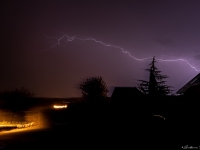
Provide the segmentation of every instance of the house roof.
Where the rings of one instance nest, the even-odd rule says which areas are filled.
[[[198,85],[194,85],[188,88],[184,93],[184,95],[191,95],[195,96],[196,95],[197,96],[198,95],[199,97],[200,93],[200,84],[196,84]]]
[[[136,87],[115,87],[114,91],[113,92],[111,97],[114,98],[120,98],[118,97],[122,98],[120,97],[132,98],[138,96],[143,95],[143,93],[139,91]]]
[[[180,94],[181,94],[185,92],[187,90],[192,86],[200,84],[200,73],[198,74],[187,83],[180,89],[175,93]]]

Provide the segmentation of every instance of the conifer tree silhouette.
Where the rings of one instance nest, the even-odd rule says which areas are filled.
[[[169,77],[165,75],[161,75],[161,70],[160,72],[154,64],[158,62],[155,60],[155,56],[154,55],[152,62],[148,65],[150,65],[150,68],[145,70],[149,72],[149,81],[141,80],[137,80],[140,81],[140,84],[138,84],[138,89],[139,89],[145,94],[151,96],[156,96],[167,95],[171,94],[172,90],[170,89],[173,87],[166,85],[166,81],[164,79],[168,78]]]

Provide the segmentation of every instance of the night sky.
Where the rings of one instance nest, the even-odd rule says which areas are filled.
[[[108,97],[112,92],[114,86],[136,86],[139,79],[148,80],[148,72],[144,70],[147,69],[150,61],[144,62],[138,61],[126,54],[120,49],[116,47],[109,47],[94,41],[84,41],[77,39],[67,42],[67,38],[60,40],[60,45],[57,44],[57,40],[64,35],[72,36],[77,35],[84,37],[91,37],[106,44],[109,44],[123,48],[133,56],[137,58],[153,57],[172,60],[179,59],[185,59],[193,66],[200,70],[200,0],[143,0],[121,1],[117,0],[109,1],[98,0],[88,1],[82,0],[78,1],[74,0],[53,1],[27,0],[3,1],[0,6],[1,15],[0,32],[1,39],[0,58],[0,90],[13,89],[25,86],[38,97],[77,97],[81,96],[81,92],[78,88],[79,84],[89,77],[96,76],[102,76],[110,91]],[[198,73],[184,61],[170,62],[157,62],[157,68],[162,71],[162,74],[169,76],[167,84],[174,87],[174,93]]]

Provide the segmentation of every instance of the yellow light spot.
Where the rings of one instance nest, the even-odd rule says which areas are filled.
[[[56,109],[60,109],[67,108],[67,105],[54,105],[55,110]]]

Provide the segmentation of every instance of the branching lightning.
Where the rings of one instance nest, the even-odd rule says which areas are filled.
[[[75,41],[73,40],[88,41],[92,41],[100,44],[107,47],[112,47],[120,50],[124,53],[129,55],[127,56],[129,56],[134,59],[138,61],[146,62],[147,61],[151,61],[153,57],[141,58],[136,58],[135,56],[131,55],[131,53],[125,50],[124,49],[124,48],[114,45],[110,44],[107,44],[101,41],[95,39],[91,37],[87,37],[79,36],[78,35],[72,36],[64,35],[60,37],[49,37],[45,35],[45,36],[48,40],[53,39],[52,43],[55,43],[49,48],[45,50],[49,50],[58,45],[60,45],[61,41],[70,42]],[[155,58],[157,61],[162,62],[176,62],[180,61],[186,63],[188,65],[197,72],[200,72],[200,69],[198,69],[191,64],[186,60],[182,58],[178,59],[169,59]]]
[[[152,115],[158,117],[159,117],[165,120],[165,118],[163,116],[159,115]]]

